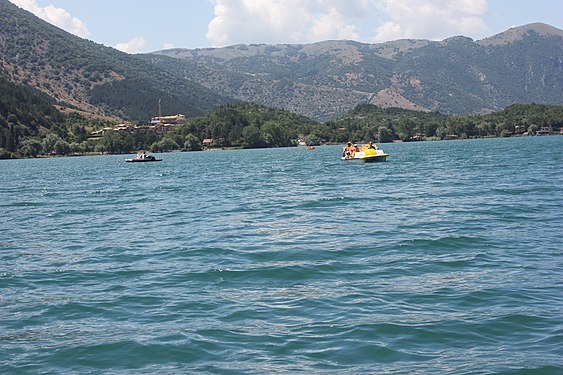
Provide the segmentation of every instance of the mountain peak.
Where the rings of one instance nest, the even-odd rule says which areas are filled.
[[[480,40],[478,43],[482,45],[502,45],[512,43],[523,38],[523,37],[531,32],[537,33],[542,36],[559,36],[563,38],[563,30],[557,28],[547,24],[538,22],[525,25],[514,27],[493,36]]]

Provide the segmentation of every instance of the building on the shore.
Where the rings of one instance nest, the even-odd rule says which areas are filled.
[[[181,114],[169,116],[161,116],[153,117],[149,123],[139,124],[135,124],[125,123],[103,128],[91,133],[91,137],[101,137],[107,131],[125,131],[132,132],[140,130],[153,130],[157,132],[164,133],[173,132],[179,124],[180,125],[185,124],[187,120],[185,115]]]
[[[157,116],[152,118],[150,123],[154,128],[154,130],[158,132],[165,133],[174,131],[177,125],[181,125],[186,123],[186,116],[182,114],[176,114],[178,115],[162,116]]]
[[[214,142],[215,141],[211,138],[207,138],[202,141],[202,146],[203,144],[204,149],[211,147]]]
[[[151,124],[173,124],[178,125],[187,123],[186,122],[186,116],[182,114],[176,114],[178,115],[164,116],[156,116],[151,119]]]
[[[536,135],[548,135],[553,133],[553,128],[550,126],[542,126],[536,133]]]

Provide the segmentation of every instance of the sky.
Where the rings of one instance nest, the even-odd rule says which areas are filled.
[[[557,0],[193,0],[9,0],[14,4],[75,35],[130,53],[143,53],[172,48],[198,48],[221,47],[237,44],[302,44],[328,40],[345,39],[368,43],[377,43],[405,38],[439,40],[458,35],[470,37],[476,40],[491,36],[513,27],[535,22],[543,22],[563,30],[563,1]]]

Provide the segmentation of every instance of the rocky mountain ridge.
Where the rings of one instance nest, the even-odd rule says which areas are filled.
[[[320,119],[338,116],[362,102],[380,106],[440,112],[451,114],[477,114],[495,111],[514,103],[537,103],[563,104],[563,31],[540,22],[510,29],[502,33],[477,41],[459,35],[440,41],[418,40],[400,40],[377,44],[368,44],[351,41],[330,41],[301,45],[270,45],[258,44],[189,50],[175,49],[160,51],[144,56],[147,60],[181,79],[188,79],[228,96],[290,110]]]

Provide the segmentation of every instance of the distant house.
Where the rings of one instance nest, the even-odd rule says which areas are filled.
[[[553,131],[552,127],[550,126],[542,126],[536,133],[536,135],[548,135],[552,133]]]
[[[105,127],[96,131],[92,132],[90,136],[93,138],[97,138],[101,137],[108,131],[122,131],[133,132],[141,130],[153,130],[158,132],[163,133],[173,132],[176,128],[176,124],[161,123],[159,122],[153,123],[152,120],[150,124],[140,124],[136,125],[132,124],[121,124],[115,125],[111,127]]]
[[[114,130],[114,128],[112,127],[105,127],[103,128],[98,130],[91,133],[90,132],[90,137],[95,138],[97,138],[102,137],[105,132]]]
[[[202,143],[204,147],[210,147],[213,143],[213,139],[211,138],[206,138],[208,139],[204,139]]]
[[[151,119],[150,123],[154,130],[165,133],[174,131],[177,125],[186,124],[186,116],[182,114],[176,114],[178,115],[164,116],[156,116]]]
[[[135,125],[131,124],[120,124],[113,126],[113,130],[126,131],[132,131],[136,129]]]
[[[459,136],[456,134],[448,134],[442,139],[447,140],[455,140],[459,139]]]
[[[182,114],[176,114],[178,115],[164,116],[157,116],[152,118],[151,120],[151,124],[176,124],[174,125],[182,124],[186,123],[186,116]]]

